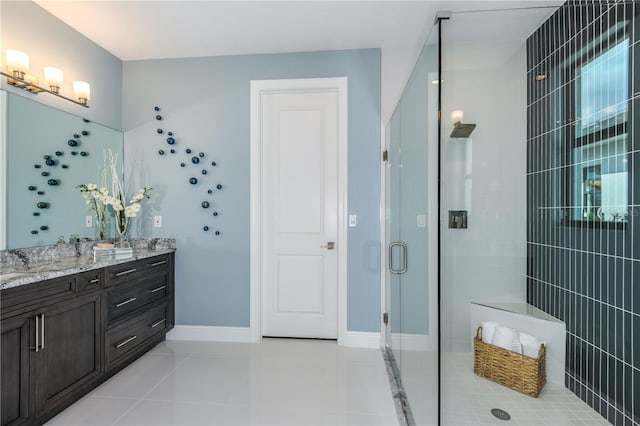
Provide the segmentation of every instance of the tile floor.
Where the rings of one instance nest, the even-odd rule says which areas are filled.
[[[334,341],[282,339],[265,339],[259,344],[174,341],[163,342],[147,354],[50,421],[48,425],[365,425],[398,425],[388,378],[380,350],[339,347]],[[539,398],[532,398],[476,376],[472,372],[472,353],[450,353],[443,357],[443,424],[468,426],[481,425],[552,425],[557,426],[580,425],[608,425],[604,419],[563,386],[549,383],[544,387]],[[433,352],[403,351],[395,356],[401,364],[402,376],[416,424],[434,424],[437,400],[436,358]],[[495,407],[505,409],[513,417],[507,422],[496,419],[488,412]]]
[[[445,353],[442,358],[442,397],[443,405],[442,418],[443,424],[448,426],[495,425],[511,426],[530,425],[568,426],[575,425],[608,425],[609,423],[595,411],[562,385],[547,382],[538,398],[533,398],[477,376],[473,372],[473,353]],[[403,383],[416,424],[433,424],[437,421],[434,416],[437,405],[437,384],[433,378],[433,372],[437,370],[436,353],[419,351],[403,351],[395,357],[400,358]],[[511,420],[505,421],[496,418],[489,412],[493,408],[500,408],[511,414]]]
[[[307,425],[398,425],[388,378],[380,350],[338,347],[335,341],[265,339],[259,344],[168,341],[161,344],[50,421],[47,425]]]

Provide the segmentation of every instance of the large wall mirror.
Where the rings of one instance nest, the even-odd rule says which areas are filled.
[[[5,249],[19,248],[54,244],[61,239],[68,241],[72,234],[82,238],[95,238],[95,213],[88,210],[77,185],[98,182],[98,175],[104,166],[104,153],[107,149],[117,154],[121,165],[123,153],[123,136],[121,132],[15,94],[0,90],[3,106],[0,120],[3,145],[0,171],[3,181],[0,187],[3,202],[0,212],[4,235],[0,235],[0,248]],[[87,221],[87,216],[92,216],[91,225]]]

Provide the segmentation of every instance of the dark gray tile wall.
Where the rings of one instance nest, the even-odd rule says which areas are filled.
[[[567,323],[566,386],[612,423],[618,425],[640,425],[640,17],[640,1],[568,1],[527,40],[528,119],[527,140],[527,252],[527,301]],[[576,128],[583,120],[576,102],[579,84],[576,80],[576,62],[587,63],[625,37],[629,37],[629,74],[626,118],[619,118],[609,136],[627,133],[627,154],[625,159],[628,172],[627,219],[616,222],[572,220],[575,209],[582,209],[573,194],[575,167],[572,149],[576,146]],[[608,81],[611,86],[622,82]]]

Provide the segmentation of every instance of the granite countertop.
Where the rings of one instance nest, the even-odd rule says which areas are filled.
[[[2,268],[0,275],[0,290],[16,287],[49,279],[101,268],[137,260],[175,252],[174,248],[158,247],[154,250],[143,248],[134,248],[132,256],[127,258],[119,259],[109,259],[94,261],[92,253],[78,256],[67,256],[59,257],[54,260],[33,263],[22,265],[15,265],[9,268]]]

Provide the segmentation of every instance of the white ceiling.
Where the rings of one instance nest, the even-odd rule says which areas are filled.
[[[278,1],[107,1],[103,0],[71,1],[35,0],[39,5],[81,33],[124,61],[151,59],[229,55],[372,48],[404,48],[418,46],[425,39],[437,10],[459,11],[532,7],[559,5],[563,1],[520,1],[516,0],[488,1],[310,1],[302,0]],[[450,42],[481,42],[485,39],[495,43],[495,28],[499,28],[500,41],[522,41],[554,10],[541,8],[522,13],[512,22],[506,22],[497,14],[480,13],[455,15],[467,17],[468,25],[457,25]]]

